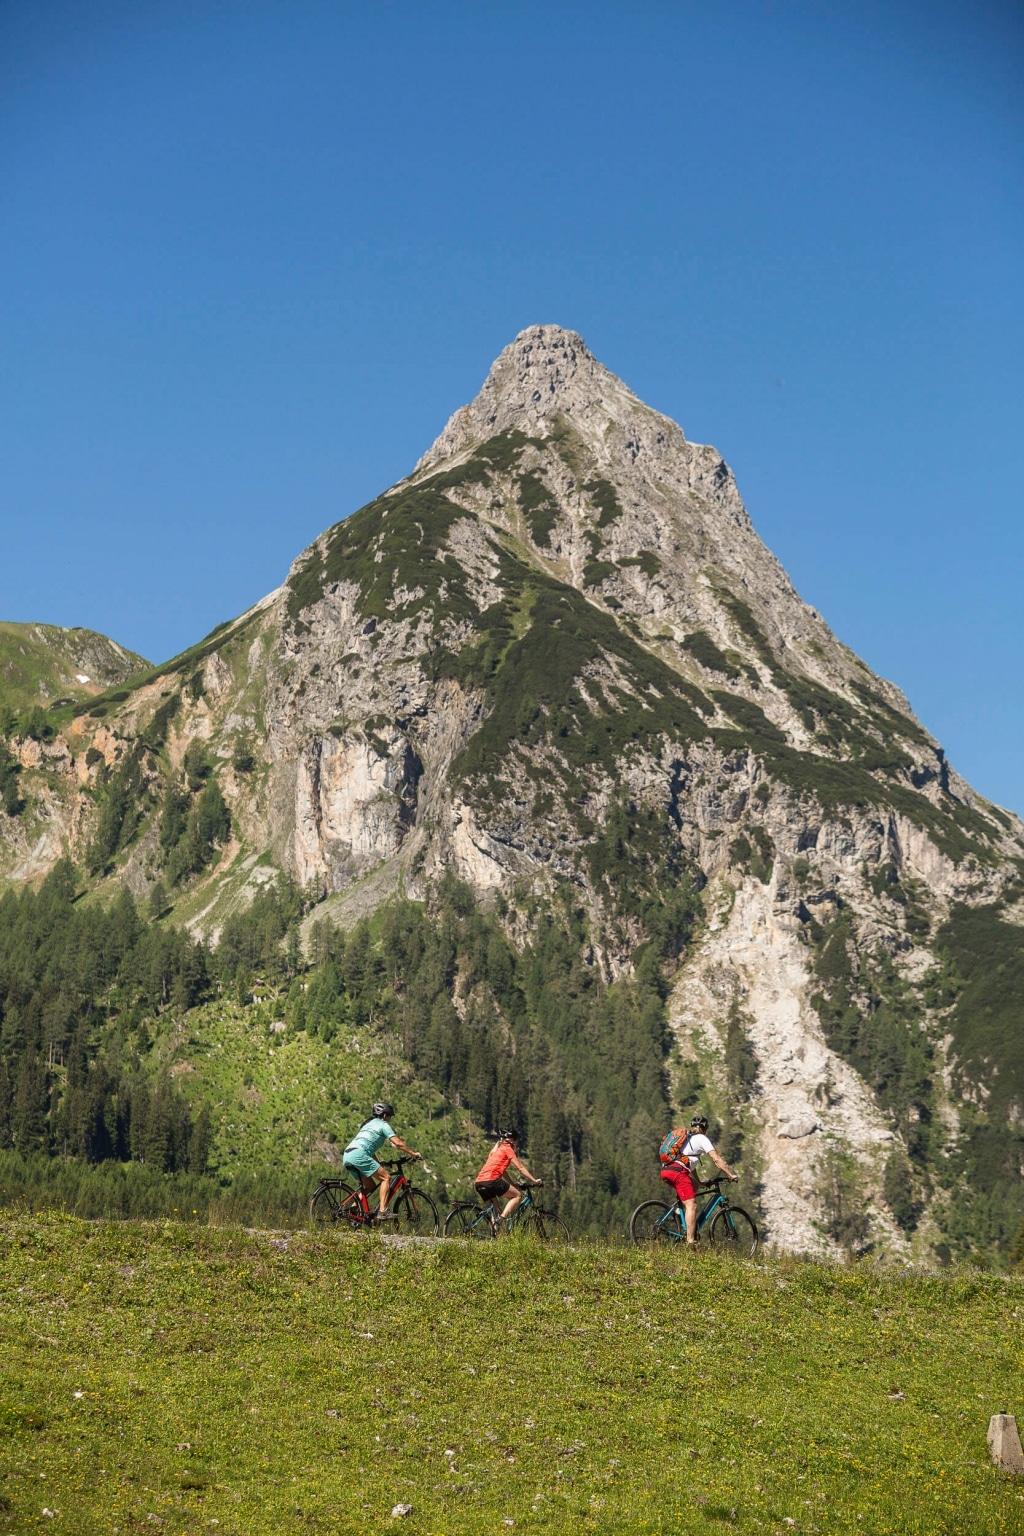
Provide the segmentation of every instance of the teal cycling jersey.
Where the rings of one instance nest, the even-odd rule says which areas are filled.
[[[351,1153],[360,1154],[374,1158],[379,1148],[391,1139],[396,1133],[383,1118],[375,1117],[364,1124],[344,1149],[344,1156],[348,1157]]]

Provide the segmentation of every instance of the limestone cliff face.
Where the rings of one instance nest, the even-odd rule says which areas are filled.
[[[328,900],[323,910],[345,919],[401,890],[416,896],[449,867],[484,895],[523,882],[541,893],[568,882],[592,916],[596,961],[612,976],[629,969],[644,924],[622,894],[642,841],[644,878],[669,882],[684,865],[705,888],[706,925],[674,978],[670,1007],[679,1095],[699,1077],[703,1097],[735,1102],[762,1161],[762,1201],[775,1241],[809,1250],[833,1243],[854,1188],[875,1240],[905,1247],[915,1223],[896,1224],[884,1170],[913,1138],[922,1106],[900,1109],[839,1017],[917,1000],[914,1026],[937,1052],[930,1113],[957,1125],[955,1050],[923,988],[938,959],[931,940],[958,904],[994,904],[1012,889],[1024,851],[1023,824],[972,793],[892,684],[875,676],[804,602],[755,532],[724,459],[643,404],[569,331],[541,325],[525,331],[497,358],[477,399],[457,412],[407,479],[326,533],[298,557],[280,590],[119,700],[79,714],[40,763],[22,758],[35,789],[33,820],[3,827],[8,872],[19,878],[39,873],[65,846],[80,853],[95,821],[95,785],[150,731],[141,777],[158,784],[161,762],[177,768],[191,739],[207,742],[233,816],[234,841],[190,908],[207,932],[271,861]],[[161,872],[152,829],[122,856],[118,875],[141,895]],[[730,1064],[739,1049],[748,1063],[739,1080]]]

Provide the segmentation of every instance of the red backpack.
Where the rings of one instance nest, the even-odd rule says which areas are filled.
[[[677,1160],[690,1134],[689,1130],[681,1129],[674,1129],[666,1135],[659,1149],[659,1157],[662,1164],[668,1164]]]

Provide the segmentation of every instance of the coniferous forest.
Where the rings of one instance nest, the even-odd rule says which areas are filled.
[[[321,1149],[347,1137],[375,1095],[404,1080],[428,1086],[434,1147],[446,1142],[449,1113],[479,1142],[505,1124],[520,1126],[531,1166],[545,1177],[549,1196],[578,1233],[621,1233],[633,1206],[657,1191],[655,1150],[673,1114],[669,1089],[670,1041],[665,1006],[674,971],[687,952],[702,906],[697,884],[682,867],[656,896],[648,896],[640,858],[631,886],[621,848],[605,850],[623,910],[635,920],[629,960],[616,977],[571,886],[560,886],[544,898],[523,890],[483,908],[466,885],[447,875],[424,902],[395,900],[345,933],[317,911],[295,886],[280,876],[224,922],[212,947],[170,922],[162,899],[141,912],[125,890],[105,905],[66,860],[36,890],[9,891],[0,901],[0,1198],[65,1206],[81,1214],[150,1216],[173,1212],[267,1223],[301,1220],[314,1174],[312,1129],[280,1158],[253,1142],[228,1165],[210,1157],[219,1124],[233,1109],[167,1068],[166,1040],[204,1032],[205,1006],[223,998],[251,1009],[254,995],[270,999],[283,1037],[302,1036],[328,1053],[356,1053],[364,1064],[361,1097],[325,1110],[317,1129]],[[1016,1187],[1001,1170],[1020,1139],[1003,1145],[997,1167],[986,1168],[980,1130],[946,1159],[949,1251],[1010,1253],[1020,1218]],[[758,1169],[743,1142],[754,1062],[739,1026],[727,1029],[724,1090],[717,1095],[693,1061],[681,1064],[675,1081],[676,1118],[698,1102],[712,1114],[712,1135],[742,1177],[741,1198],[756,1205]],[[833,1225],[862,1220],[853,1191],[838,1191]],[[904,1171],[891,1204],[915,1198],[913,1169]],[[643,827],[624,830],[633,853],[643,847]],[[903,1079],[914,1062],[897,1051]],[[819,998],[826,1029],[833,1016]],[[957,979],[952,950],[946,968]]]
[[[83,895],[73,867],[65,860],[36,891],[8,892],[0,903],[0,1157],[6,1190],[32,1199],[46,1187],[92,1213],[153,1214],[162,1209],[242,1209],[247,1197],[267,1213],[300,1215],[308,1180],[275,1176],[272,1200],[261,1169],[243,1168],[211,1181],[206,1168],[216,1110],[191,1100],[167,1072],[154,1068],[153,1040],[218,995],[246,1000],[255,982],[277,995],[284,1026],[329,1043],[340,1031],[388,1036],[417,1077],[435,1087],[438,1105],[459,1110],[483,1132],[508,1124],[521,1126],[531,1163],[545,1173],[550,1195],[587,1230],[612,1230],[650,1189],[652,1157],[668,1115],[665,1003],[668,976],[691,933],[700,899],[686,880],[644,915],[654,936],[636,950],[633,972],[613,981],[595,954],[583,915],[567,892],[519,911],[481,909],[468,889],[449,876],[426,903],[396,902],[345,934],[325,919],[312,924],[307,954],[299,943],[299,923],[309,908],[295,888],[281,879],[225,923],[212,949],[171,924],[141,913],[126,891],[107,904]],[[513,916],[525,926],[527,940],[518,950],[506,933]]]

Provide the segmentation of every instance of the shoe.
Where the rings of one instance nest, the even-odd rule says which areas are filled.
[[[397,1214],[391,1210],[376,1211],[376,1219],[378,1222],[383,1221],[394,1221],[398,1220]]]

